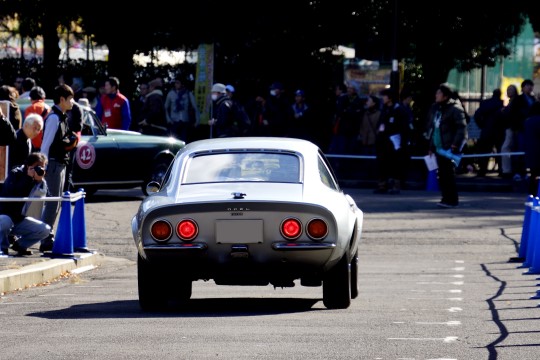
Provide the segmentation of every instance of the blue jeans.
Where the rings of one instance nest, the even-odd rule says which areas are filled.
[[[9,247],[9,243],[8,236],[10,233],[18,236],[21,238],[17,241],[21,248],[28,248],[48,237],[51,231],[50,226],[39,220],[30,217],[26,217],[18,223],[14,224],[9,216],[5,215],[0,215],[0,236],[1,248],[4,249]]]

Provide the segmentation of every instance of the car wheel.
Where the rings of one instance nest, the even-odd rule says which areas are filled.
[[[349,307],[351,302],[351,278],[350,267],[347,261],[346,255],[344,255],[340,261],[325,275],[323,282],[323,304],[329,309],[344,309]]]
[[[153,311],[160,310],[166,307],[167,303],[167,298],[165,290],[165,287],[160,279],[161,273],[153,266],[138,255],[137,261],[138,279],[138,286],[139,302],[140,308],[144,311]]]
[[[147,191],[147,186],[150,182],[155,181],[159,183],[160,184],[162,184],[164,178],[169,166],[171,161],[166,159],[161,159],[156,162],[156,163],[153,168],[148,180],[142,185],[142,190],[146,197],[147,196],[149,195]]]
[[[358,273],[358,250],[353,257],[351,261],[351,265],[350,269],[351,273],[351,299],[353,299],[357,298],[359,294]]]

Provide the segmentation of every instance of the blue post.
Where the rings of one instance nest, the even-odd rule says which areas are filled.
[[[437,174],[437,170],[436,169],[434,170],[428,171],[427,185],[426,188],[427,191],[440,191],[438,184]]]
[[[533,205],[534,197],[533,195],[529,195],[525,204],[525,211],[522,230],[520,246],[518,256],[522,261],[526,261],[526,253],[528,244],[529,228],[530,228],[531,210]]]
[[[525,274],[529,275],[530,274],[540,274],[540,241],[538,238],[527,246],[532,249],[528,252],[527,259],[529,259],[528,263],[530,264],[530,268]],[[537,232],[540,226],[540,222],[536,224],[531,224],[531,226],[537,227]],[[540,214],[540,213],[540,206],[532,210]],[[540,216],[539,214],[539,220]]]
[[[62,196],[60,217],[51,255],[51,257],[74,257],[73,250],[73,242],[72,219],[71,211],[70,192],[66,191]]]
[[[75,252],[89,252],[87,245],[86,233],[85,216],[84,202],[85,194],[82,188],[78,190],[82,195],[80,199],[75,202],[74,210],[73,215],[73,244]]]
[[[528,236],[528,240],[526,252],[525,260],[522,265],[517,268],[529,268],[532,264],[533,253],[535,244],[538,240],[538,227],[540,218],[539,205],[540,197],[533,197],[533,203],[531,207],[531,212],[529,228]]]

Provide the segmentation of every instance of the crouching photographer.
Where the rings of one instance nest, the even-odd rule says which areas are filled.
[[[51,230],[50,226],[40,220],[43,202],[3,201],[0,204],[0,255],[9,255],[10,235],[16,240],[11,244],[11,249],[16,252],[16,256],[23,256],[32,254],[29,248],[41,241],[40,251],[44,252],[43,243],[49,236]],[[22,166],[13,168],[9,173],[4,183],[0,196],[4,198],[42,197],[48,195],[47,184],[44,178],[46,172],[47,158],[43,153],[35,152],[29,155]]]

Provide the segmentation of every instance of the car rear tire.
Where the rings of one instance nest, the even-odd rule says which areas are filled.
[[[357,298],[359,294],[358,273],[358,250],[353,257],[351,261],[351,265],[350,269],[351,275],[351,299],[355,299]]]
[[[340,261],[325,275],[323,282],[323,304],[329,309],[344,309],[349,307],[351,302],[351,276],[350,267],[345,254]]]
[[[151,265],[149,262],[142,259],[139,254],[137,258],[138,282],[139,307],[144,311],[155,311],[164,309],[167,304],[166,288],[161,280],[162,273],[156,270],[156,266]]]

